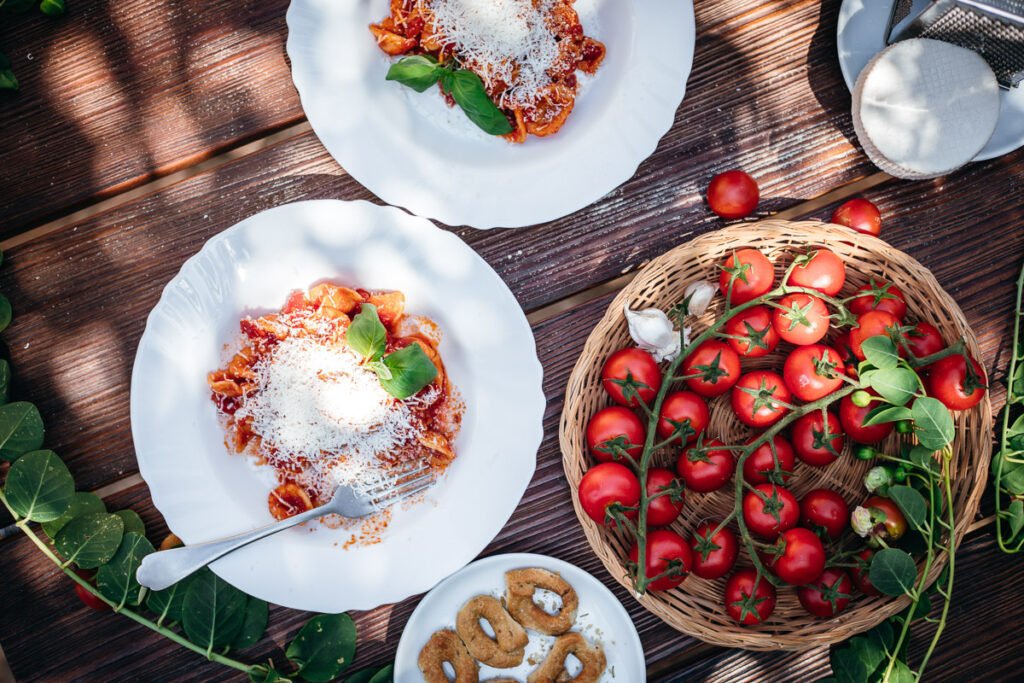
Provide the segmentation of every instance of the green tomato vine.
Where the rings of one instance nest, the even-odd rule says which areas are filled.
[[[995,489],[996,535],[999,546],[1005,553],[1018,553],[1024,550],[1024,299],[1024,266],[1017,281],[1013,323],[1013,338],[1006,381],[1007,388],[1006,403],[997,433],[998,451],[993,459],[993,480]]]

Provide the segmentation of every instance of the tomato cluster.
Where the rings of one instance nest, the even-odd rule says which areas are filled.
[[[670,590],[680,585],[691,573],[707,581],[728,577],[724,590],[725,610],[740,624],[760,624],[773,613],[778,585],[791,584],[806,612],[819,617],[834,617],[849,604],[854,588],[875,596],[867,571],[874,549],[835,553],[851,521],[850,507],[841,494],[826,488],[811,490],[799,500],[788,487],[798,467],[828,468],[841,458],[847,444],[874,445],[892,434],[894,423],[866,424],[878,397],[863,390],[853,392],[867,339],[886,334],[903,358],[923,359],[947,348],[938,330],[926,321],[908,322],[904,293],[892,283],[874,277],[843,301],[836,300],[846,281],[846,265],[833,251],[817,247],[794,259],[784,288],[778,289],[772,262],[757,249],[738,249],[722,263],[719,290],[733,307],[739,307],[718,331],[689,352],[669,377],[649,353],[634,347],[612,353],[601,370],[602,386],[615,405],[598,410],[586,427],[586,444],[597,463],[586,472],[577,490],[581,507],[597,523],[635,528],[643,518],[646,536],[645,569],[649,590]],[[767,575],[750,568],[736,568],[741,538],[730,524],[717,519],[703,520],[688,539],[673,529],[688,496],[715,493],[735,480],[738,455],[751,448],[738,475],[744,480],[740,527]],[[985,371],[975,360],[955,352],[920,369],[928,392],[953,411],[974,407],[984,394]],[[908,526],[897,504],[876,494],[856,508],[862,524],[872,525],[868,543],[876,547],[899,540]],[[726,399],[737,421],[756,431],[744,445],[728,446],[709,430],[709,400]],[[641,467],[639,460],[646,450],[674,453],[674,467]],[[834,318],[829,303],[857,320],[848,331],[832,330]],[[781,373],[758,360],[785,344]],[[628,557],[633,568],[641,561],[635,542]],[[776,424],[794,412],[784,431]],[[644,491],[649,509],[639,514]],[[662,393],[659,413],[651,411]],[[752,359],[759,367],[743,368]]]

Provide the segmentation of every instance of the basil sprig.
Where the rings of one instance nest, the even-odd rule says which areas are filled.
[[[386,331],[378,315],[376,306],[369,304],[363,304],[359,313],[353,319],[346,333],[346,340],[352,348],[366,359],[366,366],[377,374],[382,386],[389,394],[401,400],[413,396],[433,381],[437,375],[437,368],[418,344],[413,344],[385,355],[386,345]]]
[[[504,113],[496,106],[486,91],[483,82],[477,74],[469,70],[454,68],[451,62],[439,63],[434,57],[427,55],[416,55],[403,58],[393,64],[387,73],[386,80],[398,82],[422,93],[438,82],[445,92],[449,93],[470,120],[480,128],[491,135],[504,135],[512,132],[512,127]]]

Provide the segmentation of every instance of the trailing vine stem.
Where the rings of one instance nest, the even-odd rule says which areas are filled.
[[[98,590],[73,570],[68,568],[46,543],[32,529],[28,520],[20,517],[10,506],[4,493],[0,489],[0,501],[15,520],[17,528],[27,536],[55,566],[73,581],[98,599],[110,607],[113,612],[123,615],[143,626],[212,661],[248,674],[253,671],[254,666],[211,651],[196,645],[172,630],[151,620],[129,608],[119,605],[103,596]]]
[[[999,451],[996,455],[994,472],[995,496],[995,521],[997,542],[1001,550],[1006,553],[1016,553],[1024,549],[1024,534],[1015,545],[1012,529],[1007,530],[1005,521],[1008,511],[1003,508],[1004,496],[1010,493],[1003,488],[1004,468],[1007,463],[1024,464],[1024,458],[1011,457],[1010,438],[1010,425],[1011,409],[1013,405],[1024,402],[1024,394],[1015,393],[1014,381],[1019,372],[1019,364],[1023,361],[1021,331],[1024,321],[1024,266],[1021,271],[1018,278],[1013,323],[1013,334],[1009,365],[1006,377],[1006,404],[1003,410],[999,436]]]

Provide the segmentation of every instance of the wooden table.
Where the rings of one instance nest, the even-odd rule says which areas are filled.
[[[67,461],[81,489],[98,490],[111,510],[131,506],[142,514],[153,539],[166,530],[138,474],[129,430],[128,385],[137,341],[163,286],[209,237],[259,210],[304,198],[376,199],[333,162],[304,121],[284,53],[286,0],[71,0],[66,18],[19,17],[0,24],[0,46],[11,58],[23,85],[21,95],[0,94],[0,200],[4,256],[0,287],[13,301],[17,322],[4,334],[20,394],[38,403],[48,424],[47,443]],[[705,208],[701,193],[712,174],[739,165],[761,181],[763,214],[825,218],[842,199],[863,193],[882,208],[885,239],[921,260],[963,307],[984,351],[995,407],[1002,406],[1013,279],[1024,253],[1024,151],[975,165],[941,180],[911,183],[892,180],[872,167],[856,143],[835,52],[836,0],[698,1],[696,61],[674,127],[633,179],[589,208],[551,224],[516,231],[453,229],[495,267],[531,317],[544,370],[548,408],[536,475],[517,512],[484,554],[517,551],[545,553],[571,561],[604,579],[628,608],[641,634],[652,681],[814,680],[828,673],[827,652],[760,654],[711,647],[674,631],[643,610],[609,577],[585,542],[564,480],[556,432],[566,380],[589,332],[619,286],[649,259],[686,240],[723,224]],[[90,612],[72,594],[72,586],[18,533],[0,542],[0,642],[18,681],[233,680],[237,676],[122,618]],[[1024,665],[1019,639],[995,625],[1015,623],[1021,563],[996,551],[989,518],[981,516],[958,555],[958,585],[949,628],[929,671],[929,680],[1011,679]],[[357,666],[388,662],[416,598],[355,615],[360,635]],[[267,640],[244,655],[253,661],[276,655],[308,615],[275,607]]]

